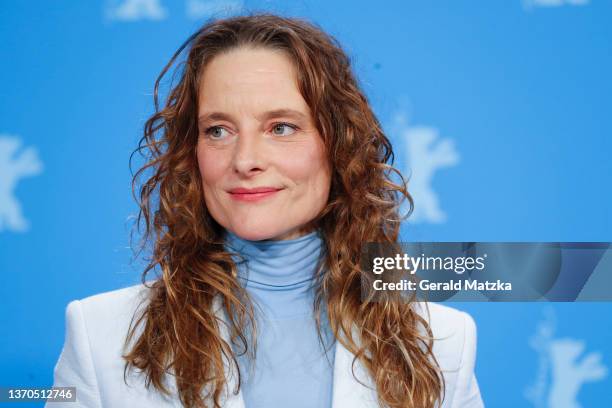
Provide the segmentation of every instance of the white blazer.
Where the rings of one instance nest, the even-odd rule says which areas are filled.
[[[45,406],[52,408],[67,408],[86,407],[93,408],[110,407],[114,408],[125,407],[182,407],[176,392],[176,384],[167,384],[173,392],[173,397],[165,397],[152,387],[147,390],[144,385],[144,376],[134,371],[127,377],[129,386],[124,383],[124,361],[121,356],[125,339],[131,319],[147,290],[142,284],[101,294],[70,302],[66,310],[66,334],[64,346],[54,371],[54,386],[59,387],[75,386],[77,403],[50,403]],[[446,397],[440,408],[481,408],[483,404],[474,371],[476,352],[476,327],[473,319],[467,313],[436,303],[429,303],[429,317],[419,308],[421,314],[428,319],[435,338],[433,350],[442,370],[446,385]],[[371,379],[359,362],[355,363],[355,373],[369,388],[363,386],[352,376],[351,365],[354,355],[336,341],[336,347],[333,378],[332,408],[378,408],[376,393]],[[240,391],[236,396],[227,390],[235,389],[236,380],[235,369],[226,363],[227,386],[222,406],[229,408],[246,408]],[[221,312],[221,303],[217,301],[215,310],[221,318],[226,319],[225,313]],[[223,337],[228,339],[228,332],[222,332]]]

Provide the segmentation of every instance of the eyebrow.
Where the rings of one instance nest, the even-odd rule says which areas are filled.
[[[301,112],[293,109],[278,109],[265,112],[257,116],[259,120],[267,120],[274,117],[292,117],[296,119],[302,120],[306,120],[308,117]],[[225,120],[232,121],[233,119],[232,115],[222,112],[211,112],[199,116],[198,121],[200,125],[205,122],[209,121],[220,120]]]

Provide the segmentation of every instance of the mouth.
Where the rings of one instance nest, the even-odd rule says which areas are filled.
[[[284,188],[270,187],[258,187],[256,188],[235,188],[228,191],[232,199],[239,201],[248,202],[252,202],[261,200],[273,196]]]

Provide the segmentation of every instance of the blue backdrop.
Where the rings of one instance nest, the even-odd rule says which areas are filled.
[[[156,76],[178,46],[210,15],[263,10],[311,19],[339,39],[351,57],[362,86],[394,144],[399,168],[410,176],[416,203],[414,218],[401,229],[404,239],[428,241],[612,241],[611,223],[612,125],[610,121],[612,86],[612,2],[600,0],[410,1],[385,2],[303,1],[286,4],[279,1],[121,0],[102,2],[63,1],[45,2],[4,2],[0,11],[0,258],[1,287],[0,386],[51,386],[53,368],[64,342],[64,308],[70,300],[138,283],[142,264],[130,264],[129,230],[136,207],[131,198],[128,158],[152,109],[152,89]],[[477,376],[488,407],[611,407],[612,307],[610,303],[554,304],[532,303],[493,304],[474,303],[455,305],[473,314],[479,329]]]

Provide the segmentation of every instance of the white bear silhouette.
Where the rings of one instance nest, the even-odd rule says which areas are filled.
[[[607,374],[607,368],[601,364],[601,353],[597,352],[591,352],[579,359],[585,349],[585,345],[583,341],[568,338],[553,340],[550,344],[549,349],[552,365],[552,381],[548,398],[548,406],[556,408],[580,408],[581,406],[577,400],[577,396],[580,389],[584,383],[603,379]]]
[[[122,3],[115,7],[109,7],[107,10],[107,17],[113,20],[127,21],[150,20],[161,20],[165,18],[167,14],[165,9],[161,5],[160,0],[125,0]]]
[[[403,126],[399,133],[406,143],[406,154],[410,173],[408,179],[408,189],[414,200],[414,212],[408,221],[419,222],[444,223],[447,219],[446,213],[441,209],[437,193],[433,190],[432,183],[433,176],[438,169],[454,166],[459,163],[460,157],[455,148],[453,140],[447,138],[439,140],[438,130],[432,127],[420,126],[409,127]],[[400,116],[399,121],[403,121]]]
[[[607,376],[608,368],[601,363],[602,355],[598,352],[590,352],[580,358],[585,348],[585,341],[569,338],[554,338],[556,316],[552,308],[545,309],[546,319],[539,324],[537,332],[530,340],[530,346],[538,352],[539,358],[537,377],[535,383],[526,390],[525,397],[537,408],[581,408],[578,398],[580,389],[584,383],[602,380]]]
[[[21,210],[21,206],[14,193],[17,182],[22,178],[39,174],[43,167],[36,150],[31,147],[25,149],[16,155],[22,143],[18,137],[6,135],[0,135],[0,233],[4,230],[11,230],[17,232],[23,232],[29,230],[29,223],[24,217]]]
[[[589,4],[589,0],[524,0],[524,5],[527,7],[532,7],[536,6],[543,7],[556,7],[565,5],[580,6]]]

